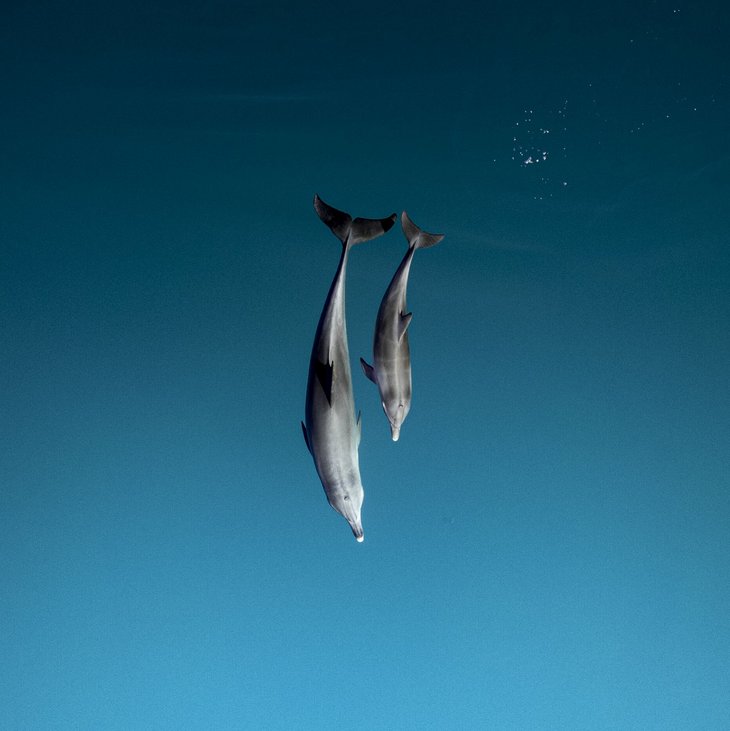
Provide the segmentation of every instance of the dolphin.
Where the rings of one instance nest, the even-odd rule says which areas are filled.
[[[419,228],[404,211],[401,217],[402,228],[408,243],[408,248],[382,299],[376,319],[374,338],[374,358],[372,367],[362,358],[359,358],[366,377],[378,386],[383,409],[390,423],[392,440],[398,441],[401,427],[410,410],[412,390],[410,356],[407,330],[412,318],[412,313],[406,313],[406,292],[411,264],[416,250],[433,246],[443,239],[444,235],[427,233]]]
[[[380,236],[389,230],[396,222],[396,213],[384,219],[355,218],[328,205],[315,195],[314,206],[316,213],[342,243],[342,253],[318,323],[311,354],[305,404],[305,420],[302,424],[304,437],[330,505],[347,520],[358,542],[362,542],[364,538],[361,520],[361,509],[364,497],[359,468],[358,450],[361,434],[361,416],[355,417],[354,402],[345,317],[345,283],[347,259],[352,246]]]

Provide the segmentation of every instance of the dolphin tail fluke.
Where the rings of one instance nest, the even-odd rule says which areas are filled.
[[[314,207],[317,214],[320,218],[343,243],[346,240],[352,225],[352,217],[346,213],[326,204],[318,195],[314,195]]]
[[[402,228],[409,245],[416,249],[421,248],[427,248],[438,244],[445,236],[441,234],[432,234],[422,230],[411,220],[404,210],[401,217]]]
[[[352,246],[376,238],[389,230],[395,223],[397,216],[393,214],[386,218],[380,219],[352,218],[350,215],[327,204],[316,194],[314,200],[314,208],[319,217],[332,231],[345,246]]]
[[[365,242],[378,237],[382,235],[392,228],[397,218],[396,214],[394,213],[387,217],[382,219],[370,219],[358,217],[354,219],[348,240],[349,245],[353,245]]]

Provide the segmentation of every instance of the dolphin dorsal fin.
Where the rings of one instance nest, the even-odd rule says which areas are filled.
[[[332,406],[332,389],[333,367],[333,363],[325,364],[318,359],[315,364],[315,370],[317,378],[324,392],[330,406]]]
[[[373,367],[369,365],[361,356],[360,361],[364,374],[372,382],[377,384],[377,379]]]
[[[399,336],[399,341],[402,340],[405,333],[413,317],[412,313],[400,314],[399,327],[399,331],[398,338]]]

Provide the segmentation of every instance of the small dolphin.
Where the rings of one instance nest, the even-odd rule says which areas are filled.
[[[401,427],[410,409],[412,390],[410,356],[407,330],[412,318],[412,313],[406,313],[406,294],[409,272],[416,249],[430,247],[440,242],[445,236],[422,231],[403,211],[401,218],[402,227],[409,247],[389,285],[381,302],[375,323],[373,367],[363,359],[359,359],[365,375],[378,386],[383,409],[390,423],[393,441],[398,441]]]
[[[364,536],[361,521],[361,508],[364,496],[359,469],[358,450],[361,433],[361,419],[355,415],[345,316],[345,282],[347,258],[351,247],[382,235],[392,227],[397,219],[395,214],[383,219],[355,218],[324,203],[319,197],[315,195],[314,206],[316,213],[342,243],[342,254],[317,327],[311,355],[305,405],[305,420],[302,424],[305,442],[312,456],[330,505],[348,521],[358,542],[363,542]]]

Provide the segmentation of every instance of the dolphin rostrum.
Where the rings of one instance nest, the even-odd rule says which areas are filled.
[[[355,218],[324,203],[319,197],[315,195],[314,206],[316,213],[342,243],[341,257],[318,324],[311,353],[305,405],[305,420],[302,424],[305,442],[312,456],[330,505],[348,521],[358,542],[363,541],[364,536],[361,521],[361,511],[364,495],[359,468],[358,450],[361,432],[361,419],[355,415],[345,316],[345,284],[347,259],[351,247],[382,235],[395,224],[396,214],[384,219]]]
[[[409,347],[407,330],[412,318],[412,313],[406,313],[406,294],[409,272],[416,249],[433,246],[443,240],[443,235],[427,233],[419,228],[403,211],[401,218],[402,228],[408,243],[408,248],[382,299],[376,319],[374,338],[374,358],[372,367],[362,357],[360,361],[365,375],[378,386],[383,409],[390,423],[393,442],[398,440],[401,426],[410,410],[412,385]]]

